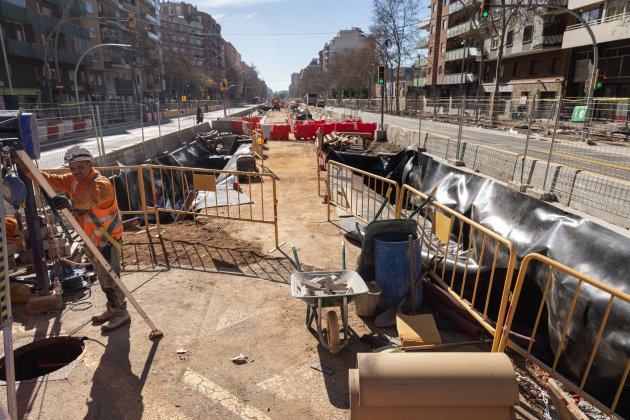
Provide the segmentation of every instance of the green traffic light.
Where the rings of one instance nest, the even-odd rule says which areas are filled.
[[[482,16],[483,17],[485,18],[489,16],[489,12],[487,11],[483,11]]]
[[[603,85],[603,83],[601,82],[597,82],[596,84],[596,88],[601,88]]]
[[[384,80],[383,79],[379,79],[379,84],[384,84]]]

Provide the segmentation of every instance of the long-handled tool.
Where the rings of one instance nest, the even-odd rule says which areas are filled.
[[[149,337],[151,339],[164,335],[151,320],[143,309],[126,287],[119,277],[114,271],[106,259],[102,255],[97,247],[83,229],[79,223],[68,209],[62,209],[61,213],[72,227],[79,235],[83,241],[85,246],[89,251],[94,261],[103,267],[128,299],[151,329]],[[39,186],[51,197],[55,195],[55,191],[44,177],[24,150],[14,150],[15,154]]]
[[[392,189],[390,186],[387,191],[384,199],[379,208],[370,223],[377,221],[384,209],[388,204]],[[358,222],[356,221],[355,226],[360,240],[362,243],[365,235],[365,227]]]
[[[408,215],[407,218],[410,219],[417,215],[427,204],[429,204],[434,197],[437,190],[437,187],[433,187],[433,188],[425,200],[423,200],[417,208],[413,210],[413,212]]]

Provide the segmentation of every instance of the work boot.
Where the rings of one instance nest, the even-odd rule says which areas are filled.
[[[131,321],[130,315],[126,312],[121,314],[117,315],[112,314],[107,324],[101,326],[101,332],[107,332],[112,331],[118,328],[127,323]]]
[[[111,310],[110,312],[109,306],[102,314],[94,316],[91,319],[92,324],[95,325],[99,325],[103,324],[109,320],[111,319],[112,315]]]

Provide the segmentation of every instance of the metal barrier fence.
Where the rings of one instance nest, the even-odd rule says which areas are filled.
[[[429,196],[405,184],[401,190],[397,208],[397,218],[415,218],[420,228],[420,251],[427,255],[424,265],[432,278],[436,281],[478,321],[493,337],[492,351],[498,351],[502,331],[499,326],[503,325],[516,262],[516,252],[512,243],[496,233],[436,201],[432,201],[431,205],[418,212],[417,206]],[[490,265],[489,271],[483,269],[482,265]],[[446,272],[450,265],[450,273]]]
[[[208,104],[208,112],[220,109],[219,101],[189,101],[185,103],[171,103],[167,105],[158,102],[141,104],[115,101],[100,102],[57,104],[53,107],[35,107],[25,104],[24,109],[36,115],[40,140],[42,148],[42,156],[39,162],[40,168],[54,168],[62,165],[64,149],[72,145],[79,145],[90,150],[97,159],[116,148],[125,147],[145,140],[145,135],[151,138],[158,137],[196,125],[196,110],[199,106],[204,112]],[[176,107],[169,111],[172,106]]]
[[[599,350],[602,346],[602,341],[609,341],[606,345],[611,349],[610,340],[615,340],[614,336],[606,333],[606,326],[614,306],[617,313],[630,313],[630,295],[605,284],[540,254],[529,254],[523,259],[515,285],[505,325],[504,331],[509,331],[519,307],[531,313],[536,309],[536,316],[532,332],[528,339],[528,344],[525,348],[510,340],[507,334],[502,335],[498,351],[504,351],[508,347],[540,366],[551,376],[562,381],[569,390],[583,397],[602,411],[610,415],[615,413],[622,396],[630,369],[630,359],[628,355],[627,338],[617,337],[617,348],[612,350],[625,360],[610,360],[605,370],[599,368],[599,374],[604,373],[608,378],[619,378],[617,387],[607,394],[601,386],[591,385],[588,393],[585,389]],[[573,343],[572,347],[579,346],[584,353],[589,355],[587,363],[581,365],[581,374],[572,372],[575,377],[571,379],[558,371],[559,363],[564,352],[567,357],[569,331],[584,330],[585,319],[573,316],[576,308],[592,305],[592,299],[603,303],[599,309],[592,307],[588,320],[596,325],[599,321],[599,327],[588,342]],[[557,327],[562,327],[562,332],[556,343],[555,356],[545,361],[532,354],[532,347],[539,331],[544,310],[550,307],[549,294],[551,289],[563,295],[563,302],[554,302],[554,313],[559,316],[555,319]],[[518,305],[528,270],[548,271],[547,279],[537,308],[529,305],[525,309]],[[594,397],[592,390],[601,395]],[[560,314],[567,314],[564,319],[560,318]],[[624,397],[628,398],[627,388]],[[605,310],[601,311],[606,301]]]
[[[488,98],[467,98],[426,99],[422,101],[422,130],[429,133],[428,151],[441,157],[458,160],[468,167],[474,163],[474,169],[503,181],[519,183],[525,188],[531,186],[548,193],[560,203],[617,224],[624,220],[630,220],[630,129],[627,124],[630,113],[630,99],[610,98],[594,98],[592,107],[587,111],[585,98],[533,99],[499,100],[494,105]],[[378,110],[375,100],[345,100],[344,105],[357,109]],[[408,105],[419,103],[407,100]],[[627,223],[621,222],[623,227],[630,227]],[[414,124],[405,128],[416,129]],[[490,119],[491,109],[495,119]]]
[[[278,222],[276,181],[273,175],[264,173],[200,169],[154,165],[138,165],[95,168],[103,175],[114,179],[121,216],[141,216],[147,221],[153,219],[159,231],[163,218],[170,216],[170,221],[176,221],[186,217],[194,217],[203,216],[273,225],[275,243],[278,247]],[[50,173],[65,173],[68,169],[45,170]]]
[[[331,204],[365,222],[369,222],[375,219],[389,219],[395,217],[396,211],[394,206],[399,195],[400,188],[396,182],[334,161],[329,161],[327,165],[327,173],[325,199],[327,203],[327,217],[330,222],[330,210]],[[389,202],[385,202],[385,196]]]

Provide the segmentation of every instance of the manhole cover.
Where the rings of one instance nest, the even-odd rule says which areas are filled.
[[[79,357],[84,349],[84,338],[80,338],[61,336],[36,341],[18,348],[14,350],[15,380],[20,381],[27,380],[43,376],[60,369],[66,366]],[[0,380],[6,381],[5,362],[4,356],[0,361]]]

